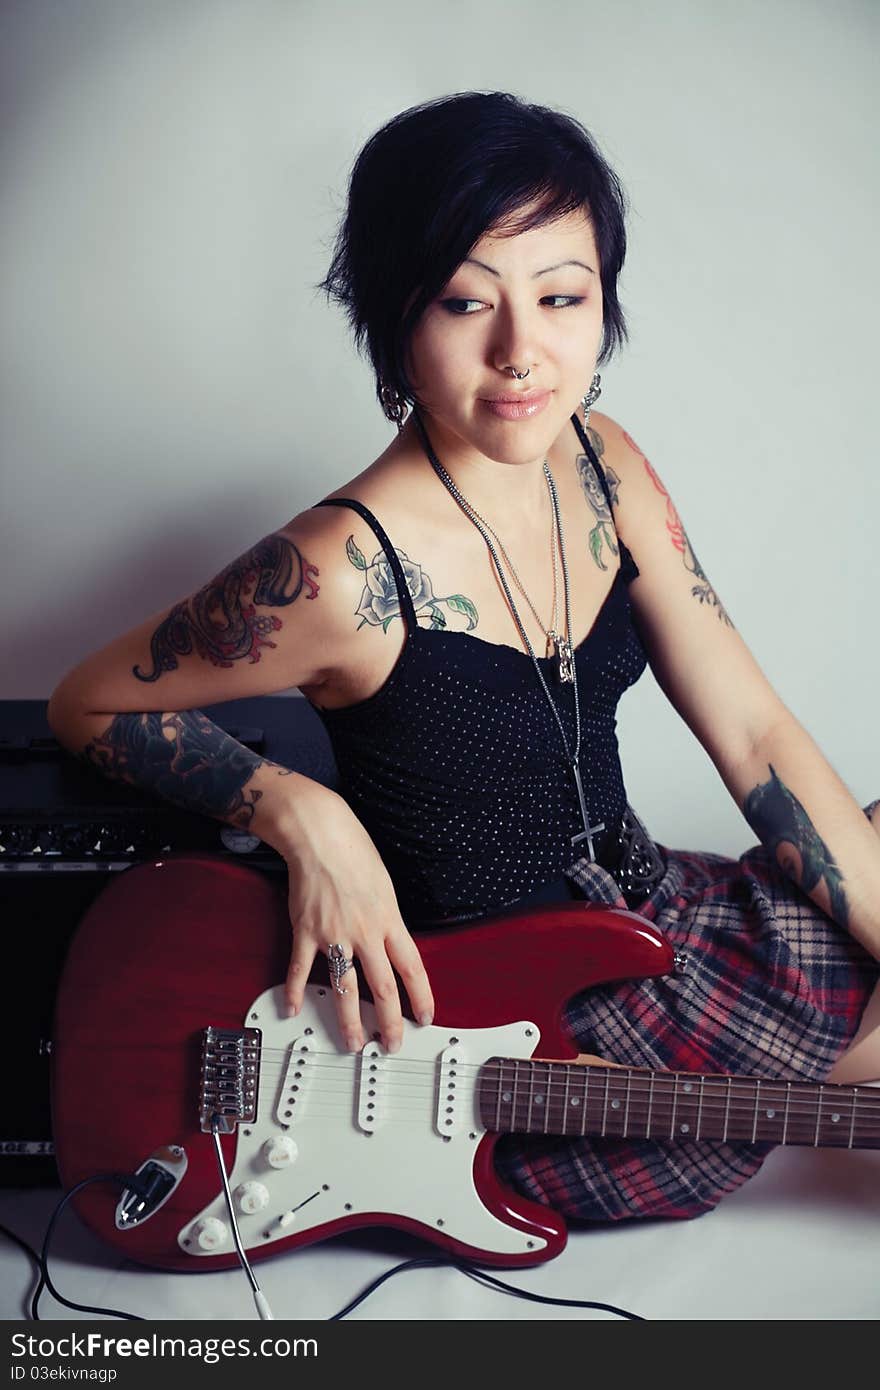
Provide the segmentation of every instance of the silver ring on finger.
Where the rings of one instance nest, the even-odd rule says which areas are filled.
[[[353,959],[346,956],[343,946],[338,943],[332,943],[327,950],[328,963],[331,981],[336,994],[344,995],[349,991],[341,985],[341,981],[345,974],[353,966]]]

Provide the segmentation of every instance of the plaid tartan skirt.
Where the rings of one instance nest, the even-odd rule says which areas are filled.
[[[566,1021],[580,1050],[629,1066],[742,1075],[781,1080],[822,1081],[855,1035],[866,1003],[880,976],[880,965],[786,876],[769,850],[759,844],[736,858],[659,847],[667,861],[666,873],[649,896],[635,908],[688,958],[685,970],[673,976],[594,987],[570,1000]],[[703,1214],[756,1173],[774,1145],[711,1141],[663,1141],[506,1135],[496,1145],[496,1165],[501,1175],[521,1193],[563,1213],[571,1221],[612,1221],[643,1217],[688,1218]],[[566,874],[589,901],[625,908],[618,884],[605,869],[584,859]],[[879,801],[863,808],[868,817]]]

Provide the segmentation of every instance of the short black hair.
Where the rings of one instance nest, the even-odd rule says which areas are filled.
[[[603,301],[603,333],[598,362],[602,365],[629,336],[616,287],[626,251],[626,197],[621,184],[584,126],[570,115],[524,101],[510,93],[469,91],[427,101],[403,111],[373,134],[358,155],[349,178],[347,208],[338,230],[331,267],[317,287],[344,307],[359,352],[366,346],[377,378],[377,397],[383,380],[410,402],[416,398],[405,368],[407,342],[422,313],[482,236],[503,224],[513,235],[581,209],[589,216],[599,254]]]

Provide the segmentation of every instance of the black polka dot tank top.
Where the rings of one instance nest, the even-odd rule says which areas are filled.
[[[585,849],[572,847],[572,836],[584,829],[576,789],[557,725],[528,653],[459,631],[420,627],[400,559],[377,519],[358,500],[338,498],[316,504],[349,506],[372,528],[388,561],[407,635],[400,657],[382,687],[367,699],[342,708],[317,710],[328,732],[340,776],[341,792],[372,838],[393,881],[402,917],[410,928],[497,911],[559,877]],[[594,838],[598,860],[609,848],[627,802],[616,736],[616,709],[622,693],[640,677],[648,661],[632,619],[627,585],[639,572],[626,546],[619,540],[620,568],[591,630],[576,649],[581,722],[580,772],[592,825],[604,822],[606,829]],[[551,658],[538,658],[572,748],[575,744],[573,689],[556,681]],[[611,501],[605,474],[576,416],[571,419],[611,511]]]

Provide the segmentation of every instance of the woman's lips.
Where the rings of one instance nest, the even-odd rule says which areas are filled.
[[[551,395],[550,391],[531,394],[520,399],[510,400],[492,400],[482,399],[481,403],[492,413],[502,419],[511,420],[530,418],[540,413],[548,403]]]

